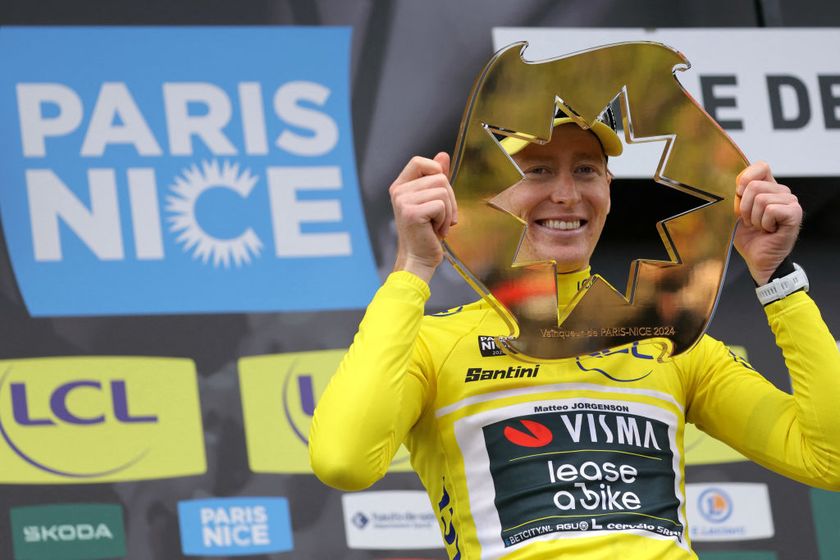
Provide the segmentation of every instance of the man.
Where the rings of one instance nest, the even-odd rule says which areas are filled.
[[[805,483],[840,490],[840,423],[835,404],[840,401],[840,354],[811,299],[802,291],[783,294],[764,308],[792,376],[794,396],[778,390],[720,343],[706,336],[689,352],[662,360],[655,340],[588,356],[531,363],[496,352],[484,352],[476,340],[507,331],[498,315],[482,301],[448,313],[422,317],[430,280],[443,256],[440,242],[457,223],[457,205],[448,178],[449,156],[442,152],[431,159],[413,157],[390,188],[399,240],[395,270],[370,304],[356,338],[318,405],[309,437],[313,471],[326,483],[345,490],[363,489],[382,477],[399,445],[404,442],[439,518],[449,558],[500,558],[673,559],[696,558],[688,542],[685,516],[683,437],[685,422],[692,422],[764,466]],[[610,209],[607,155],[619,155],[622,146],[613,130],[601,123],[586,131],[565,119],[556,119],[551,141],[544,145],[507,142],[506,147],[524,174],[521,182],[509,189],[506,200],[524,222],[533,257],[557,262],[559,304],[567,304],[590,273],[589,262]],[[797,236],[803,211],[788,188],[777,183],[765,162],[750,165],[737,180],[739,227],[734,241],[758,286],[795,272],[787,259]]]

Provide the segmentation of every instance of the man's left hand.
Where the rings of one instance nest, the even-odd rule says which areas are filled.
[[[735,247],[744,259],[754,280],[760,285],[766,284],[775,270],[790,253],[799,233],[803,212],[796,196],[792,194],[789,188],[776,182],[772,175],[769,165],[765,162],[757,162],[748,167],[738,175],[735,205],[735,213],[740,217],[734,240]]]

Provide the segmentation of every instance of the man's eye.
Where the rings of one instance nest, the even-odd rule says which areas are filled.
[[[593,166],[589,165],[582,165],[577,168],[577,173],[588,174],[597,173],[597,169]]]
[[[537,166],[529,168],[525,171],[525,175],[529,175],[538,176],[546,175],[551,172],[548,167],[542,166]]]

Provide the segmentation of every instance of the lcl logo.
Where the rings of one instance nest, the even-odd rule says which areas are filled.
[[[95,380],[79,380],[65,383],[55,388],[49,396],[49,408],[54,418],[34,418],[30,413],[29,400],[26,383],[19,382],[10,384],[11,401],[14,421],[21,426],[35,426],[56,425],[56,419],[69,424],[82,425],[92,425],[105,423],[106,419],[104,412],[94,416],[88,416],[71,410],[69,404],[72,393],[82,390],[103,392],[103,383]],[[157,415],[133,415],[129,410],[127,389],[125,380],[114,380],[110,382],[110,390],[111,410],[116,421],[126,423],[154,423],[158,421]]]
[[[206,470],[200,409],[194,363],[190,360],[177,358],[133,357],[78,357],[40,358],[0,362],[0,471],[0,483],[27,484],[127,481],[201,474]]]

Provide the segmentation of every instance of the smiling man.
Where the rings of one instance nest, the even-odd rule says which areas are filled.
[[[808,280],[787,260],[800,228],[802,209],[788,188],[777,183],[765,163],[750,165],[737,179],[739,225],[734,242],[749,268],[792,379],[794,395],[780,391],[719,342],[705,335],[690,351],[662,360],[657,341],[649,340],[587,356],[530,363],[483,346],[489,336],[507,331],[501,317],[483,300],[448,313],[423,317],[429,281],[444,257],[440,242],[457,223],[457,203],[448,179],[449,155],[440,152],[432,159],[413,157],[390,188],[398,234],[398,254],[394,271],[372,301],[353,344],[316,408],[309,439],[313,470],[326,483],[345,490],[365,489],[384,475],[400,443],[405,444],[439,518],[449,558],[694,559],[685,520],[683,433],[688,421],[770,469],[814,486],[840,490],[840,420],[835,410],[840,397],[840,351],[804,289]],[[589,131],[557,118],[550,142],[542,145],[507,138],[502,144],[523,172],[522,180],[501,194],[505,206],[527,224],[520,258],[556,262],[558,305],[567,305],[590,274],[589,263],[610,209],[608,157],[621,154],[621,143],[613,129],[600,121]]]

